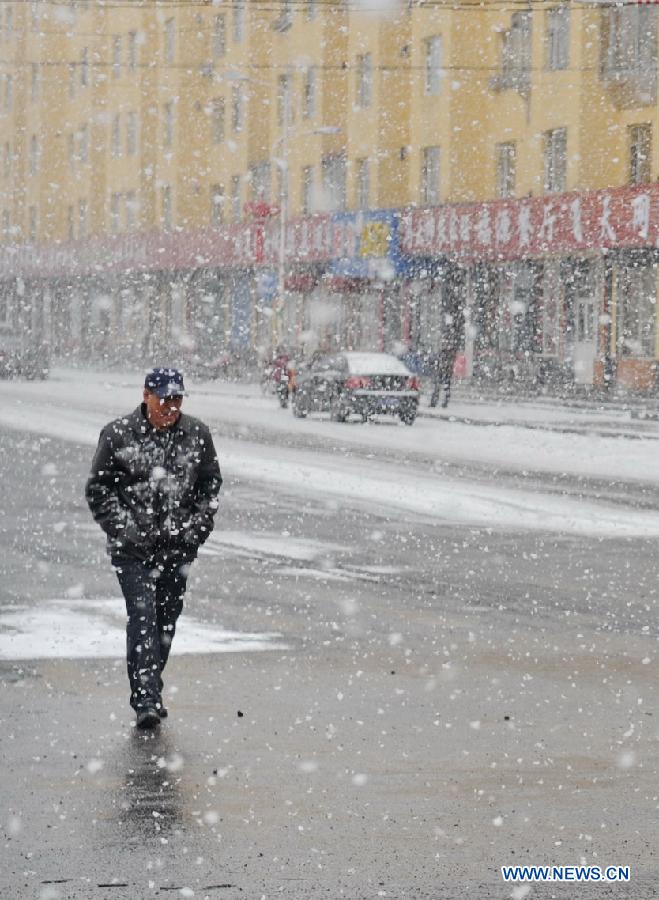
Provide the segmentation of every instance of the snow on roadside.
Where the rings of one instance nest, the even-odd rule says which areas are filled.
[[[0,607],[0,659],[10,660],[58,658],[101,658],[120,659],[125,656],[125,605],[123,599],[85,599],[77,602],[69,598],[46,601],[35,607]],[[188,615],[182,627],[177,630],[176,645],[177,654],[207,654],[285,649],[284,643],[279,641],[279,635],[235,632],[200,622]]]
[[[375,508],[430,517],[444,524],[458,523],[509,529],[528,529],[604,536],[659,536],[659,514],[526,490],[471,482],[466,478],[448,478],[442,474],[425,474],[406,464],[405,452],[413,450],[441,461],[485,462],[508,469],[515,468],[581,474],[620,480],[632,479],[659,483],[659,458],[656,442],[530,431],[513,427],[479,427],[434,420],[420,420],[411,428],[385,423],[366,428],[331,423],[324,419],[298,420],[275,406],[274,399],[243,395],[239,398],[223,393],[193,395],[186,400],[186,410],[207,420],[213,428],[227,482],[237,479],[268,484],[295,494],[318,494]],[[114,415],[131,410],[140,400],[140,383],[119,383],[118,376],[68,372],[58,381],[43,384],[7,383],[2,418],[3,426],[90,446],[95,445],[100,428]],[[225,422],[285,433],[293,443],[297,435],[316,434],[341,443],[348,451],[352,442],[400,452],[400,463],[384,462],[341,454],[303,450],[288,446],[273,447],[222,437]]]

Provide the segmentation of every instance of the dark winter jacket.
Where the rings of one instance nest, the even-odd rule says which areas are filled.
[[[192,560],[211,532],[222,480],[215,450],[209,429],[198,419],[181,414],[173,427],[158,431],[150,424],[142,404],[132,414],[109,423],[101,432],[86,489],[86,498],[93,516],[107,535],[110,555],[125,555],[142,560],[178,559]]]

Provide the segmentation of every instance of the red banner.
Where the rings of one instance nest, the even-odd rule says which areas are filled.
[[[659,247],[659,183],[597,191],[584,191],[526,199],[502,200],[402,210],[399,229],[400,253],[405,258],[445,256],[465,260],[503,260],[615,248]],[[199,268],[276,266],[279,258],[279,222],[272,220],[182,231],[120,234],[52,245],[0,246],[0,278],[23,277],[68,277],[123,272],[193,270]],[[392,227],[392,211],[375,211],[366,214],[344,213],[315,215],[288,222],[284,254],[287,265],[361,259],[365,255],[387,256]]]
[[[467,259],[511,259],[608,248],[659,246],[659,185],[650,184],[642,186],[598,191],[578,192],[518,200],[502,200],[404,211],[401,226],[401,250],[408,256],[450,256]]]
[[[205,267],[253,266],[257,249],[255,228],[249,224],[239,224],[220,229],[206,228],[176,232],[129,233],[93,238],[85,241],[33,246],[26,245],[0,246],[0,277],[74,277],[86,275],[165,270],[192,270]]]

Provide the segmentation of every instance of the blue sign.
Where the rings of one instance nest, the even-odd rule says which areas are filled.
[[[278,277],[275,271],[267,269],[268,270],[259,271],[256,275],[256,282],[257,294],[260,300],[270,303],[274,300],[277,295],[278,289]]]
[[[352,213],[335,213],[331,220],[343,226],[350,224],[355,232],[354,255],[339,257],[329,263],[328,270],[335,275],[348,278],[365,278],[387,282],[404,275],[409,271],[412,262],[401,252],[399,232],[400,213],[393,210],[377,210]]]

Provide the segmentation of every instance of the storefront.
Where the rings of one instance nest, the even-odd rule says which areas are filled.
[[[416,262],[415,272],[428,268],[428,260],[441,260],[440,272],[447,271],[451,264],[469,272],[462,283],[461,302],[468,325],[465,334],[467,348],[473,340],[473,375],[484,379],[525,381],[540,386],[551,383],[585,389],[594,386],[609,386],[615,378],[620,386],[637,391],[654,390],[656,351],[657,246],[659,242],[659,186],[651,186],[407,211],[401,223],[401,250]],[[434,292],[437,307],[443,306],[441,274],[424,285],[422,279],[412,286],[412,296],[421,297],[428,291]]]
[[[402,294],[409,262],[401,255],[398,234],[400,217],[396,211],[380,211],[318,215],[289,223],[285,243],[286,284],[294,289],[287,290],[285,300],[288,310],[284,319],[290,323],[301,313],[303,326],[298,332],[308,346],[320,346],[329,350],[343,348],[381,350],[400,342],[403,331],[404,308]],[[277,223],[271,223],[265,246],[266,264],[274,265],[277,261]]]
[[[0,283],[14,306],[41,308],[45,311],[38,322],[54,356],[62,359],[99,360],[114,364],[144,358],[190,359],[197,350],[209,359],[231,344],[251,354],[254,312],[254,260],[250,225],[241,225],[221,230],[207,228],[181,233],[122,234],[80,242],[38,247],[25,246],[0,248]],[[28,296],[19,296],[17,281],[29,285]]]
[[[656,307],[659,234],[659,184],[639,187],[420,209],[316,215],[288,223],[282,254],[278,222],[271,219],[178,233],[125,234],[56,246],[0,248],[0,282],[9,306],[30,306],[33,293],[48,310],[47,336],[55,356],[105,359],[114,362],[145,357],[210,361],[223,353],[233,353],[245,368],[279,342],[303,348],[397,350],[402,344],[447,353],[463,352],[468,377],[587,389],[614,384],[636,391],[655,391],[658,342]],[[18,282],[30,286],[19,297]]]

